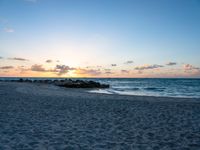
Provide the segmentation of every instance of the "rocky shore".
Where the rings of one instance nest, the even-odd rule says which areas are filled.
[[[91,81],[77,80],[67,79],[61,80],[57,79],[59,80],[50,80],[46,79],[42,80],[38,80],[34,79],[36,80],[27,79],[19,78],[21,79],[11,80],[0,80],[0,81],[7,82],[19,82],[23,83],[21,82],[28,83],[35,83],[52,84],[58,86],[69,88],[109,88],[109,85],[107,84],[102,84],[98,82]]]

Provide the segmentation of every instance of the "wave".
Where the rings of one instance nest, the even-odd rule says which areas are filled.
[[[143,88],[144,90],[151,91],[160,91],[161,92],[165,90],[165,88],[161,88],[151,87],[146,87],[148,88]]]
[[[142,90],[140,88],[128,87],[114,87],[111,89],[121,91],[135,91]]]
[[[181,97],[200,98],[200,79],[136,79],[132,78],[128,79],[112,78],[79,78],[77,79],[84,80],[91,80],[106,84],[110,84],[110,88],[108,89],[97,90],[93,90],[93,92],[111,94],[135,95],[137,95],[159,96]],[[64,78],[27,78],[30,80],[47,80],[45,79],[51,80],[58,79],[56,80],[66,79]],[[0,80],[17,80],[20,78],[14,77],[10,78],[0,77]]]

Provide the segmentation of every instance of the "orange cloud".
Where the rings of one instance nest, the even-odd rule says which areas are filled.
[[[102,72],[98,69],[99,70],[91,69],[85,69],[79,68],[75,70],[75,74],[77,74],[79,76],[98,76],[102,74]]]
[[[135,70],[141,70],[139,71],[143,70],[154,69],[164,67],[161,65],[153,64],[155,65],[146,65],[135,67]]]
[[[1,69],[6,69],[4,70],[9,69],[13,69],[15,67],[11,66],[3,66],[1,67],[0,68]]]
[[[11,60],[24,61],[30,61],[27,59],[16,57],[12,58],[7,58]]]
[[[54,61],[49,59],[45,61],[47,62],[45,63],[52,63]]]
[[[47,70],[41,65],[36,64],[31,66],[31,71],[43,72],[47,72],[49,70]]]

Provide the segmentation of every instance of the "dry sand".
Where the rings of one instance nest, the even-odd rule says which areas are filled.
[[[200,150],[200,99],[162,98],[156,97],[134,96],[128,96],[112,95],[89,93],[85,90],[75,89],[67,89],[45,84],[17,83],[10,83],[0,82],[0,150],[5,150],[9,149],[20,150],[36,149],[40,150],[51,150],[56,149],[60,150],[64,149],[69,150],[104,150],[106,149],[123,150]]]

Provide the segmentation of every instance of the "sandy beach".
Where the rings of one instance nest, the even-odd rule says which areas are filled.
[[[63,150],[101,150],[109,149],[118,150],[194,150],[200,150],[200,99],[169,98],[159,97],[135,96],[112,95],[89,93],[85,90],[77,89],[69,89],[46,84],[0,82],[0,149],[7,150],[27,150],[31,149],[46,150]]]

